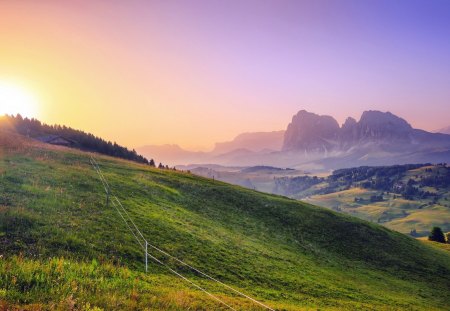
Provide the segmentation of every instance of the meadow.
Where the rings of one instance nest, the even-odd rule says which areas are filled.
[[[376,224],[284,197],[262,193],[183,172],[156,169],[145,165],[94,154],[114,193],[121,201],[148,241],[203,271],[278,310],[447,310],[450,299],[450,253]],[[104,191],[96,173],[89,161],[91,154],[69,149],[44,145],[13,134],[0,132],[0,307],[13,310],[187,310],[221,310],[226,308],[156,263],[150,261],[149,272],[145,272],[143,251],[113,207],[106,204]],[[238,310],[261,310],[259,306],[216,283],[207,280],[173,260],[153,251],[153,256],[185,275]]]
[[[391,229],[406,234],[413,232],[418,235],[426,237],[433,226],[439,226],[445,231],[450,230],[450,205],[443,200],[436,202],[430,199],[406,199],[394,193],[383,193],[383,201],[373,202],[369,199],[375,195],[380,195],[380,191],[360,188],[351,188],[351,189],[339,191],[322,195],[313,195],[302,200],[310,203],[348,214],[373,222],[378,223]],[[446,199],[448,194],[446,189],[444,199]],[[356,197],[359,201],[354,201]]]

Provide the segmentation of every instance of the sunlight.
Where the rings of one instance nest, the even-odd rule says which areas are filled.
[[[38,104],[37,100],[30,91],[24,88],[19,85],[4,81],[0,81],[0,116],[7,114],[12,115],[20,114],[24,117],[36,117],[36,115]]]

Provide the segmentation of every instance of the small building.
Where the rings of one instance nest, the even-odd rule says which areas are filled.
[[[76,145],[76,142],[72,140],[64,138],[64,137],[57,135],[46,135],[44,136],[38,137],[37,140],[38,140],[45,143],[56,145],[64,146],[68,147],[72,147]]]

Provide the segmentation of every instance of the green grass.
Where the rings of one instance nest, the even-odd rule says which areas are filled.
[[[36,310],[49,308],[59,310],[101,310],[100,305],[109,310],[113,309],[118,310],[128,309],[143,310],[176,310],[192,308],[196,310],[225,309],[200,292],[193,291],[183,281],[166,275],[153,273],[145,274],[105,262],[100,263],[95,260],[90,262],[69,260],[64,258],[54,258],[43,260],[33,260],[24,258],[20,256],[13,256],[6,260],[0,260],[1,282],[8,285],[0,290],[0,309],[5,309]],[[235,304],[250,310],[257,310],[250,303],[238,298],[219,295],[220,298],[231,304]]]
[[[379,195],[379,191],[357,188],[350,188],[350,189],[322,195],[315,195],[305,199],[309,203],[340,211],[360,218],[366,220],[379,223],[393,230],[408,234],[413,230],[422,235],[427,235],[433,226],[439,226],[444,230],[450,230],[450,208],[439,203],[433,204],[428,200],[408,200],[391,193],[383,195],[384,200],[380,202],[370,202],[371,195]],[[364,201],[355,202],[354,198],[362,198]]]
[[[185,173],[161,170],[107,157],[97,158],[112,188],[149,241],[198,268],[280,310],[390,310],[401,309],[424,310],[446,310],[450,299],[450,255],[413,239],[375,224],[287,198],[262,193]],[[113,208],[105,206],[105,197],[97,175],[90,165],[88,154],[61,148],[52,148],[19,140],[3,144],[0,136],[0,256],[0,306],[22,309],[66,309],[88,310],[96,307],[108,310],[139,309],[187,310],[219,310],[219,304],[159,266],[152,263],[148,274],[143,273],[143,253]],[[216,284],[207,281],[164,257],[154,254],[240,310],[259,309],[254,305]]]
[[[428,240],[428,238],[426,237],[422,237],[417,239],[420,240],[420,241],[437,249],[443,250],[449,252],[450,252],[450,244],[448,243],[441,243],[433,241]]]

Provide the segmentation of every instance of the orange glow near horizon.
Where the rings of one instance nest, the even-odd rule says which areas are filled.
[[[18,85],[37,97],[39,103],[33,114],[43,122],[50,124],[61,124],[85,131],[132,148],[150,144],[178,144],[189,149],[212,149],[214,142],[226,141],[243,132],[284,130],[295,113],[302,109],[335,117],[340,124],[349,116],[358,119],[364,110],[390,111],[412,123],[414,127],[432,130],[448,126],[450,92],[448,86],[450,78],[448,51],[440,46],[446,37],[440,28],[432,29],[433,23],[416,24],[419,18],[397,21],[404,13],[383,16],[387,10],[369,10],[347,17],[353,10],[339,11],[344,5],[314,5],[315,1],[270,2],[250,1],[199,2],[171,1],[38,1],[25,0],[21,1],[0,1],[0,81],[22,81]],[[379,32],[389,26],[377,27],[380,19],[393,29],[387,34]]]

